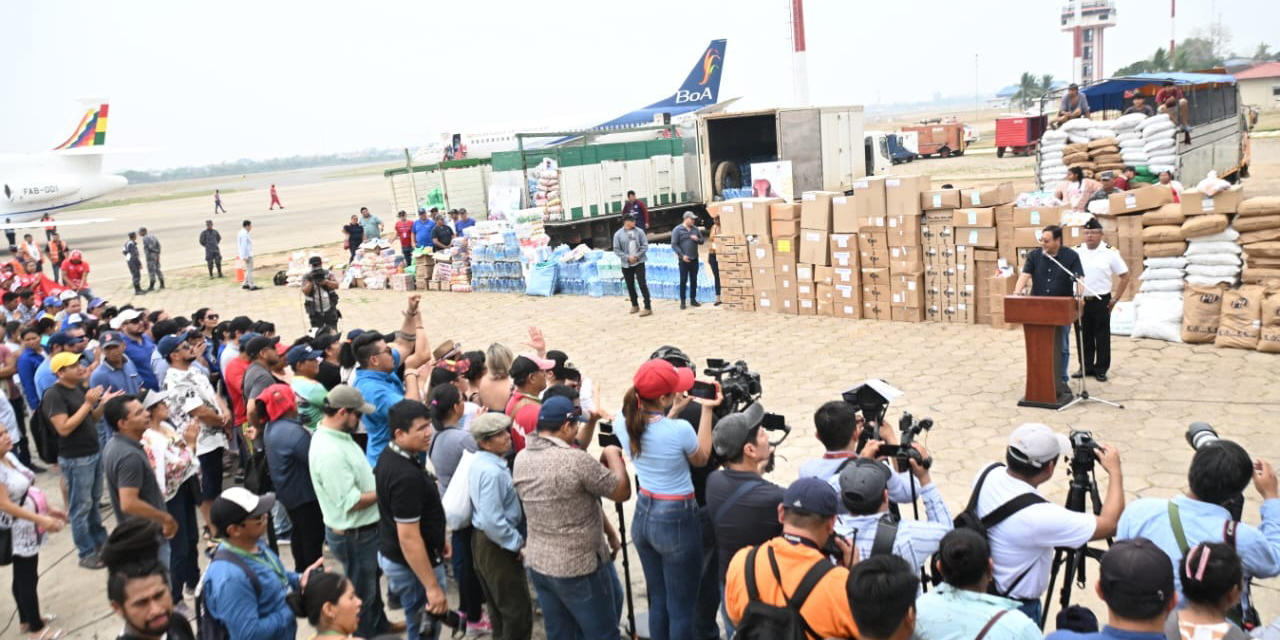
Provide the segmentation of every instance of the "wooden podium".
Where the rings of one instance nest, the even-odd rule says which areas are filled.
[[[1073,395],[1068,386],[1061,378],[1062,364],[1061,343],[1063,334],[1078,317],[1077,299],[1070,297],[1008,295],[1003,302],[1006,322],[1023,324],[1026,350],[1026,372],[1025,395],[1017,405],[1051,409],[1058,409],[1072,400]]]

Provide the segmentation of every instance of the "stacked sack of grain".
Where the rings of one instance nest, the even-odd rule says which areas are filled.
[[[1094,165],[1095,174],[1105,171],[1112,171],[1119,172],[1125,165],[1119,144],[1119,140],[1113,127],[1116,121],[1100,121],[1087,131],[1091,139],[1087,144],[1089,159]]]
[[[1042,184],[1051,184],[1066,179],[1066,167],[1063,162],[1064,156],[1064,151],[1068,138],[1068,134],[1060,130],[1050,130],[1043,134],[1041,142],[1039,172]]]
[[[1274,288],[1280,288],[1280,196],[1251,197],[1240,203],[1232,227],[1240,233],[1237,242],[1242,247],[1245,259],[1243,275],[1245,282],[1269,285]]]
[[[1238,232],[1226,226],[1225,216],[1221,214],[1190,217],[1183,226],[1184,230],[1195,223],[1209,219],[1205,223],[1193,228],[1207,229],[1215,229],[1220,226],[1221,230],[1212,233],[1191,231],[1200,235],[1188,236],[1188,246],[1184,254],[1188,262],[1186,269],[1188,283],[1194,285],[1209,286],[1219,284],[1234,285],[1238,280],[1241,268],[1240,247],[1236,242],[1239,236]],[[1214,220],[1220,216],[1224,220]]]
[[[1181,226],[1187,219],[1179,203],[1170,203],[1141,214],[1143,247],[1143,255],[1148,258],[1182,256],[1186,248],[1186,243],[1181,234]]]
[[[1176,127],[1167,114],[1161,114],[1144,120],[1135,127],[1141,132],[1144,143],[1142,148],[1148,159],[1147,164],[1149,171],[1153,174],[1157,174],[1163,171],[1170,171],[1176,174],[1177,166],[1177,154]]]
[[[1144,150],[1145,140],[1137,128],[1147,117],[1141,113],[1133,113],[1121,117],[1114,121],[1114,129],[1123,164],[1136,167],[1142,165],[1147,165],[1149,158]]]
[[[1149,258],[1144,261],[1144,270],[1140,277],[1141,283],[1138,294],[1134,298],[1134,321],[1131,335],[1135,338],[1151,338],[1180,343],[1183,314],[1183,269],[1175,266],[1179,258]]]

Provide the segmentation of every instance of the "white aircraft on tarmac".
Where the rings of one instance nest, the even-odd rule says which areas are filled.
[[[104,103],[87,109],[72,135],[49,152],[23,155],[0,156],[0,220],[0,229],[36,228],[48,223],[39,221],[43,216],[124,188],[128,182],[126,177],[102,173],[102,155],[109,152],[104,145],[107,127],[108,104]],[[109,218],[56,220],[58,226],[91,224],[109,221]]]

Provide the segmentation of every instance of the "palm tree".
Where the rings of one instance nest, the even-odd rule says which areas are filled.
[[[1011,103],[1015,103],[1019,104],[1024,108],[1029,107],[1034,100],[1043,94],[1038,92],[1038,85],[1034,76],[1029,72],[1023,72],[1018,84],[1018,90],[1011,98]]]
[[[1038,98],[1052,91],[1054,82],[1053,74],[1043,74],[1041,77],[1037,86],[1039,93]]]

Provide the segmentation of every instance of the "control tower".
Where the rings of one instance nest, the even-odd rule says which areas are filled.
[[[1103,73],[1103,41],[1104,29],[1116,25],[1116,10],[1113,0],[1070,0],[1061,13],[1061,27],[1063,31],[1071,32],[1073,36],[1073,80],[1083,85],[1099,80]]]

